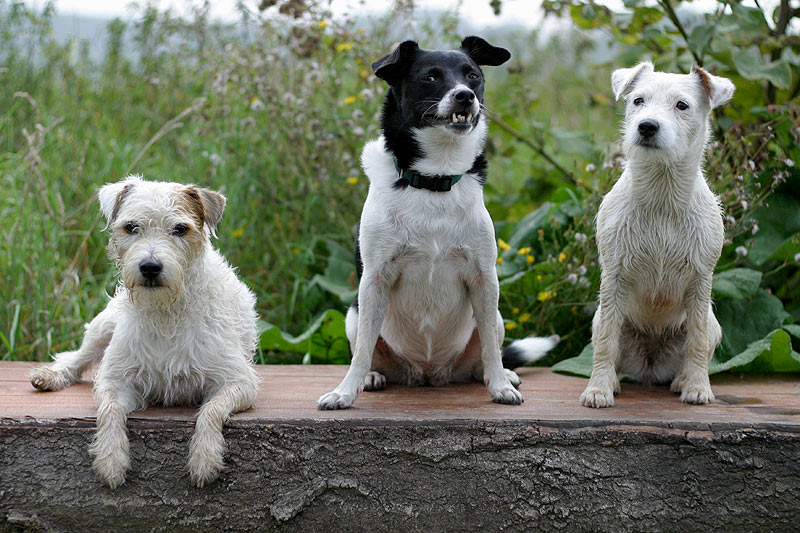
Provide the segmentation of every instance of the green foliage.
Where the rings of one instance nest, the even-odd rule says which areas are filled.
[[[304,16],[242,13],[243,26],[215,23],[202,5],[187,19],[144,5],[130,23],[115,19],[109,24],[104,59],[94,64],[81,42],[56,43],[51,32],[52,4],[41,12],[0,0],[0,113],[0,266],[6,283],[0,283],[0,354],[5,359],[40,360],[79,343],[83,323],[98,313],[114,288],[116,272],[104,254],[105,237],[93,194],[99,185],[136,171],[148,177],[198,183],[223,190],[230,201],[215,242],[257,295],[262,327],[259,362],[347,363],[349,357],[343,314],[358,288],[352,261],[353,232],[368,186],[358,163],[363,143],[379,134],[375,118],[385,86],[370,73],[369,64],[402,38],[417,38],[424,47],[454,46],[460,36],[456,11],[407,29],[408,8],[370,21],[363,32],[352,19],[332,20],[320,3],[304,2]],[[608,81],[611,70],[651,57],[660,69],[686,72],[694,61],[737,83],[734,101],[716,116],[717,138],[708,151],[706,169],[710,185],[720,196],[726,215],[726,242],[713,287],[725,337],[711,368],[790,370],[800,347],[800,271],[798,267],[800,214],[800,109],[792,103],[798,92],[798,44],[790,23],[769,26],[762,11],[735,4],[693,18],[673,4],[628,0],[620,13],[589,1],[545,2],[544,11],[572,18],[575,28],[545,39],[539,31],[501,29],[482,33],[489,39],[511,49],[513,60],[503,68],[487,69],[487,107],[493,119],[486,150],[490,164],[485,197],[499,240],[500,303],[508,339],[557,333],[564,339],[543,363],[576,369],[591,363],[590,328],[600,276],[593,226],[599,202],[621,172],[622,158],[614,146],[620,109],[612,100]]]

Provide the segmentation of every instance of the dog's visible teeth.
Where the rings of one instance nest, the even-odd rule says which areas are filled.
[[[452,116],[452,122],[457,122],[457,117],[455,113],[453,113]]]
[[[470,114],[468,114],[467,118],[467,122],[471,122],[473,118],[473,116],[471,112]]]

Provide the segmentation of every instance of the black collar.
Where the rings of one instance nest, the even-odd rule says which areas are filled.
[[[463,176],[463,174],[457,175],[438,175],[430,176],[421,174],[415,170],[401,168],[397,159],[394,159],[394,164],[398,174],[401,185],[409,185],[415,188],[426,189],[435,192],[446,192],[451,190],[452,186],[456,184]]]

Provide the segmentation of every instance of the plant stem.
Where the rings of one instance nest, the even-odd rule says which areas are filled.
[[[555,168],[573,183],[577,182],[572,173],[565,169],[552,158],[545,150],[543,145],[535,143],[501,119],[498,115],[491,113],[490,114],[491,121],[521,142],[527,145],[539,154]]]
[[[683,37],[688,49],[694,58],[698,66],[703,66],[702,58],[695,53],[688,45],[688,35],[669,2],[669,0],[657,0],[658,4],[666,11],[667,15],[671,21],[676,27]]]

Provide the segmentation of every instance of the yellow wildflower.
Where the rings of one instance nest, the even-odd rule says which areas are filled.
[[[348,105],[355,103],[356,99],[355,97],[351,96],[344,98],[344,103]]]
[[[503,262],[503,258],[502,257],[498,257],[497,259],[497,263],[500,264]]]
[[[370,74],[368,71],[364,69],[360,69],[359,72],[360,77],[364,79],[368,78]]]
[[[502,239],[498,238],[497,240],[498,248],[505,251],[511,249],[511,247]]]
[[[359,178],[355,176],[349,176],[346,180],[348,184],[352,185],[356,185],[359,181]]]
[[[356,64],[362,64],[363,60],[359,57],[356,57],[355,60]]]
[[[539,237],[543,237],[544,233],[545,232],[541,229],[540,229],[538,230],[537,231],[537,232],[539,236]]]
[[[298,255],[300,252],[299,248],[296,247],[292,249],[292,253],[295,255]]]
[[[537,295],[537,299],[542,302],[545,302],[551,300],[555,297],[557,293],[554,291],[542,291]]]
[[[572,306],[571,309],[572,312],[576,312],[578,308],[576,307],[578,306]]]
[[[514,322],[509,322],[505,324],[505,329],[510,331],[511,330],[515,329],[517,326],[518,325]]]
[[[232,232],[233,237],[236,238],[240,238],[244,233],[244,228],[238,228]]]
[[[559,254],[558,259],[559,262],[563,262],[567,257],[567,255],[563,252]]]
[[[530,253],[531,249],[530,247],[519,248],[518,253],[520,255],[527,255]]]
[[[518,314],[520,312],[519,308],[516,307],[512,309],[512,311],[514,314]]]
[[[349,42],[342,42],[344,43],[339,43],[336,47],[336,51],[339,52],[349,51],[353,49],[353,43]]]
[[[537,280],[540,281],[542,280],[542,275],[540,274],[538,275],[537,276]]]
[[[524,313],[518,317],[518,321],[521,323],[523,323],[528,322],[531,318],[531,314],[529,313]]]
[[[330,24],[328,23],[330,22],[322,20],[324,21],[320,21],[317,26],[319,29],[323,29],[327,27]]]
[[[535,260],[534,256],[530,255],[528,255],[527,258],[527,262],[529,263],[533,263]]]

